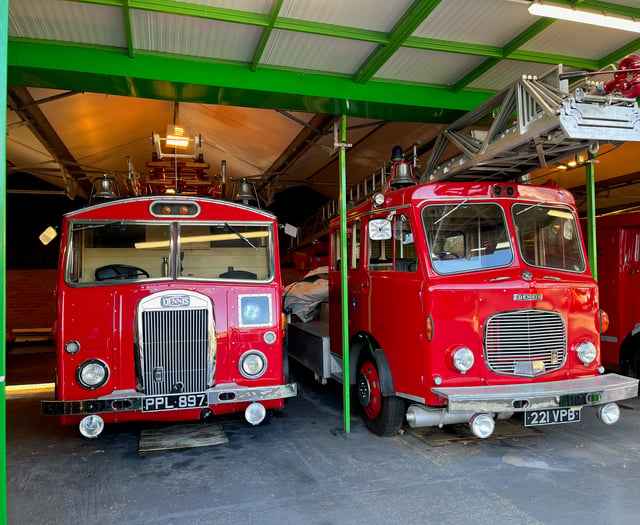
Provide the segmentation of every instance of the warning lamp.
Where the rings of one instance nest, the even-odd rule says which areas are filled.
[[[175,125],[167,125],[166,145],[172,147],[179,149],[186,149],[189,144],[189,139],[186,135],[183,127]]]
[[[608,330],[609,326],[609,317],[607,313],[603,310],[601,308],[598,313],[598,319],[599,321],[598,326],[600,333],[604,333]]]

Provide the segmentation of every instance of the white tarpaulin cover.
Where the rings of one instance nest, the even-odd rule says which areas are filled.
[[[295,314],[301,321],[306,322],[316,318],[319,314],[321,303],[326,301],[328,297],[328,266],[323,266],[315,269],[306,274],[302,280],[292,283],[286,287],[283,296],[283,307],[285,312]]]

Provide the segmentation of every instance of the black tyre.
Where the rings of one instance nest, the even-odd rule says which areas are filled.
[[[374,358],[370,356],[365,356],[359,360],[356,388],[359,404],[366,427],[373,433],[380,436],[388,436],[395,435],[402,425],[405,413],[405,401],[395,396],[382,396],[378,369]]]

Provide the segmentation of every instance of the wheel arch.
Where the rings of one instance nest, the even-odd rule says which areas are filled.
[[[379,375],[381,391],[383,396],[394,396],[395,392],[393,376],[391,370],[388,360],[383,350],[372,335],[362,332],[360,332],[353,337],[349,346],[349,360],[350,364],[349,379],[351,385],[355,385],[358,371],[357,365],[362,355],[367,353],[375,359]]]
[[[628,375],[629,371],[633,371],[637,374],[640,373],[636,368],[640,363],[639,355],[640,351],[640,332],[634,333],[632,330],[623,340],[620,346],[619,357],[619,362],[622,372]]]

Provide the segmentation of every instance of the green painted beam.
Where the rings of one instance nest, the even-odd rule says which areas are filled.
[[[135,59],[129,58],[125,50],[115,54],[112,50],[54,45],[11,39],[9,43],[8,78],[10,84],[68,89],[146,98],[306,111],[339,115],[344,111],[349,116],[387,120],[399,120],[429,122],[452,122],[460,113],[474,108],[489,97],[487,93],[469,91],[455,94],[448,88],[372,81],[365,85],[355,83],[350,77],[315,74],[305,71],[291,71],[262,67],[252,73],[248,64],[220,63],[216,61],[137,52]]]
[[[6,324],[6,177],[6,140],[1,140],[0,145],[0,161],[2,165],[0,173],[0,305],[0,325],[2,332],[2,336],[0,340],[0,523],[7,523],[7,498],[6,423],[6,338],[5,334]],[[7,65],[8,43],[8,0],[0,0],[0,71],[6,71]],[[7,99],[7,78],[4,73],[0,78],[0,92],[2,99],[2,107],[6,107]],[[6,114],[4,110],[0,118],[0,134],[6,138]]]
[[[364,83],[370,80],[374,75],[386,62],[439,4],[441,0],[414,0],[413,4],[406,12],[393,29],[390,36],[388,44],[379,46],[375,52],[367,58],[356,74],[354,79],[358,83]]]
[[[135,54],[132,29],[130,10],[128,3],[128,0],[125,0],[125,3],[123,11],[125,26],[125,30],[127,41],[128,54],[130,58],[133,58]]]
[[[250,70],[255,71],[258,66],[263,53],[272,32],[274,23],[277,18],[284,0],[276,0],[273,5],[269,17],[269,25],[264,30],[254,54]]]
[[[485,61],[480,65],[463,77],[457,82],[452,87],[453,92],[458,93],[462,91],[465,87],[491,69],[497,65],[501,60],[493,58]]]

